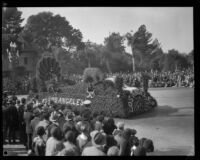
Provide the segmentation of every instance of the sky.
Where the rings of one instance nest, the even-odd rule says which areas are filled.
[[[54,15],[58,14],[66,18],[74,28],[78,29],[82,32],[83,36],[83,41],[89,40],[99,44],[103,44],[105,37],[109,37],[109,33],[118,32],[123,35],[131,31],[136,32],[141,25],[145,24],[148,31],[153,34],[152,38],[154,39],[157,38],[160,43],[164,53],[171,49],[175,49],[182,53],[189,53],[193,48],[193,7],[19,7],[18,10],[22,11],[22,18],[26,18],[21,25],[26,25],[26,21],[29,16],[38,14],[39,12],[48,11],[54,13]],[[125,41],[126,51],[131,53],[131,48],[127,46]]]

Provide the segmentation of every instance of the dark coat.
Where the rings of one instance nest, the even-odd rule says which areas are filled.
[[[19,125],[18,113],[17,109],[14,105],[10,105],[12,106],[9,106],[6,112],[6,117],[7,125],[10,127],[17,129]]]
[[[18,113],[19,123],[20,127],[25,123],[24,120],[23,116],[24,114],[24,110],[25,106],[24,105],[20,105],[18,109]]]
[[[32,113],[30,112],[24,112],[24,118],[26,125],[26,133],[28,134],[32,134],[33,130],[32,132],[31,126],[30,123],[31,125],[31,121],[34,117]]]
[[[31,125],[31,129],[33,133],[33,140],[37,135],[36,131],[37,133],[36,128],[36,127],[41,120],[40,117],[34,117],[36,118],[32,119],[30,125]]]

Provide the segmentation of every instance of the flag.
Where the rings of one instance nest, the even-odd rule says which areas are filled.
[[[19,59],[19,52],[18,49],[16,54]]]
[[[9,54],[8,56],[10,63],[12,61],[12,57],[11,52],[7,53]]]

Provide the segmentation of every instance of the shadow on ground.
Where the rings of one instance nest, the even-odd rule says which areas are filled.
[[[171,116],[175,117],[190,116],[190,114],[178,114],[176,116],[176,113],[178,113],[179,110],[188,109],[194,109],[190,107],[175,108],[171,106],[165,105],[163,106],[159,106],[150,111],[151,112],[143,113],[143,114],[132,117],[129,119],[138,119],[145,118],[160,117],[171,117],[169,116],[173,117]]]
[[[178,156],[179,155],[186,156],[190,155],[194,155],[194,153],[195,152],[191,151],[191,147],[187,146],[180,146],[180,148],[169,148],[168,150],[162,151],[156,150],[148,155],[152,156],[156,155],[160,156],[159,155],[165,156],[176,155]]]

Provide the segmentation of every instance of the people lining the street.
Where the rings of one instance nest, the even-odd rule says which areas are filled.
[[[15,133],[19,128],[20,132],[20,142],[26,146],[28,156],[144,156],[154,151],[153,141],[147,137],[139,139],[136,135],[137,131],[132,128],[126,128],[126,124],[122,122],[115,123],[114,119],[96,111],[94,112],[90,109],[91,101],[84,103],[85,107],[84,110],[78,111],[74,111],[72,106],[66,105],[61,105],[51,102],[52,103],[40,102],[37,96],[38,102],[34,107],[34,101],[27,101],[25,98],[21,99],[20,104],[18,99],[16,100],[15,96],[8,98],[4,95],[3,103],[4,121],[3,131],[5,139],[8,137],[8,141],[11,145],[11,137],[15,143],[16,141]],[[18,103],[19,107],[16,107],[16,102]]]

